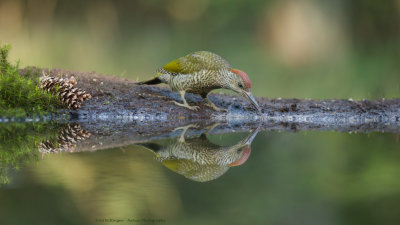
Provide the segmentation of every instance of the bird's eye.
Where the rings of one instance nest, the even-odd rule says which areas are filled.
[[[238,81],[238,86],[239,88],[243,88],[243,85],[239,82]]]

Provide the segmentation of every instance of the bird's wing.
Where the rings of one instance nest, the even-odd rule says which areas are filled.
[[[225,59],[218,55],[211,52],[205,51],[199,51],[187,55],[171,62],[163,66],[162,70],[169,72],[173,74],[190,74],[204,69],[211,70],[218,70],[230,67],[229,63]]]

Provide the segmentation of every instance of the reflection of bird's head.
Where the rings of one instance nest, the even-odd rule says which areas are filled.
[[[243,146],[237,150],[237,160],[229,164],[229,166],[237,166],[241,165],[246,162],[250,155],[251,151],[251,150],[250,146]]]
[[[235,160],[230,163],[229,166],[237,166],[241,165],[246,162],[250,155],[251,151],[251,144],[257,134],[259,129],[254,130],[249,136],[244,139],[237,144],[231,147],[230,147],[229,151],[235,154]]]

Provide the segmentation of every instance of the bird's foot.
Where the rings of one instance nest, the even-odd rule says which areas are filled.
[[[174,131],[183,130],[185,131],[189,129],[190,128],[199,128],[200,126],[196,124],[189,124],[187,125],[182,127],[178,127],[173,130]]]
[[[212,108],[216,111],[221,112],[227,112],[227,110],[226,109],[222,109],[216,106],[215,104],[211,103],[206,103],[205,105]]]
[[[195,124],[191,124],[187,125],[183,127],[179,127],[174,129],[173,131],[182,130],[183,130],[179,138],[179,142],[185,142],[185,137],[184,139],[185,134],[189,128],[199,128],[199,125]]]
[[[205,130],[204,134],[207,134],[220,125],[226,125],[229,123],[223,122],[225,123],[217,122],[213,124],[204,128],[206,128],[206,132]]]
[[[200,107],[198,106],[191,106],[186,103],[186,104],[181,103],[174,101],[173,102],[174,104],[180,106],[187,108],[191,110],[197,111]]]

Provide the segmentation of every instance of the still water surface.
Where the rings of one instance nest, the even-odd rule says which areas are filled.
[[[143,143],[95,151],[50,153],[42,150],[61,146],[41,145],[36,158],[14,163],[12,161],[24,153],[12,155],[1,154],[3,183],[0,190],[0,224],[196,224],[400,224],[400,135],[392,133],[344,133],[329,131],[308,131],[294,132],[256,131],[252,133],[230,133],[218,135],[207,133],[195,136],[181,136],[171,139],[159,139]],[[33,147],[21,144],[32,140],[31,135],[21,135],[21,140],[12,143],[6,140],[7,135],[16,135],[10,128],[8,134],[2,133],[2,151],[15,151]]]

